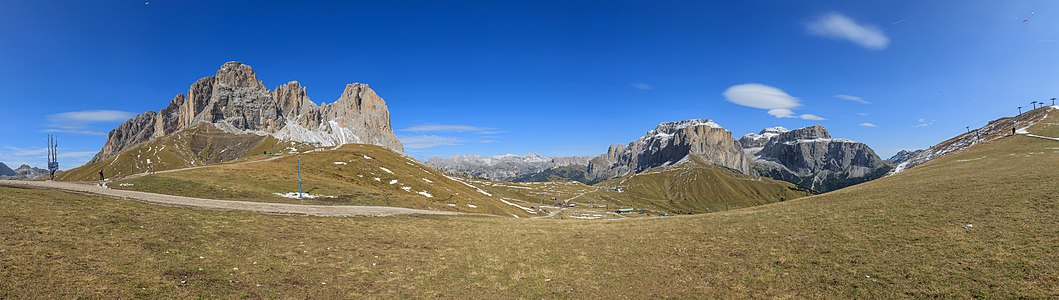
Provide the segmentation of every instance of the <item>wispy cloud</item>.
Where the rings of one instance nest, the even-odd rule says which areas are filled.
[[[9,156],[19,157],[23,157],[46,158],[48,152],[48,148],[43,148],[27,149],[7,146],[6,148],[9,152]],[[58,151],[58,158],[77,158],[94,156],[97,152],[89,151],[73,151],[67,152],[60,148]]]
[[[894,26],[892,25],[897,25],[904,22],[908,21],[911,18],[906,18],[902,19],[892,23],[891,25]]]
[[[914,127],[925,127],[930,126],[934,124],[934,120],[927,120],[923,118],[918,118],[920,119],[917,119],[916,123],[911,126]]]
[[[494,129],[469,125],[439,124],[424,124],[410,127],[400,130],[403,131],[419,133],[436,132],[467,132],[483,134],[496,134],[501,132]]]
[[[827,120],[827,119],[816,115],[810,114],[803,114],[798,116],[798,118],[800,118],[804,120],[814,120],[818,121],[823,120]]]
[[[79,111],[59,113],[50,115],[47,117],[49,121],[59,123],[82,123],[107,122],[124,121],[136,115],[135,113],[115,110],[87,110],[85,111]]]
[[[651,85],[646,83],[640,82],[635,82],[630,84],[630,87],[641,90],[651,90],[655,88]]]
[[[42,131],[46,132],[75,134],[86,135],[102,135],[106,133],[88,128],[92,123],[100,123],[119,122],[124,121],[135,116],[135,113],[115,110],[84,110],[47,115],[47,128]]]
[[[856,114],[859,116],[866,116],[870,115],[868,113],[860,112]]]
[[[835,98],[839,99],[858,103],[863,104],[870,104],[872,103],[868,101],[862,98],[862,97],[844,94],[839,94],[834,96]]]
[[[844,40],[852,42],[866,49],[873,50],[882,50],[888,47],[890,41],[884,32],[871,25],[861,24],[846,16],[838,13],[830,13],[822,16],[806,25],[806,29],[810,34],[831,39]]]
[[[748,83],[729,87],[723,94],[727,101],[738,105],[767,110],[768,114],[778,118],[799,118],[807,120],[827,120],[824,118],[811,114],[796,115],[792,109],[801,106],[800,101],[782,90],[771,86],[755,83]]]
[[[862,123],[858,125],[864,127],[869,127],[874,128],[879,127],[879,126],[873,123],[868,122],[864,122],[866,123]]]
[[[451,137],[431,135],[420,135],[416,136],[407,136],[399,138],[406,149],[423,149],[441,146],[456,146],[465,143],[462,139],[455,137]]]
[[[106,135],[106,133],[102,131],[89,130],[81,129],[66,129],[50,128],[48,129],[44,129],[43,132],[54,133],[66,133],[70,134],[89,135]]]

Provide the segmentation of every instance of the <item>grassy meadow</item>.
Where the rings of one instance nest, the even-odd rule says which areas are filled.
[[[952,298],[1059,298],[1059,171],[1059,142],[1017,135],[949,155],[903,173],[826,194],[731,211],[700,215],[608,221],[536,220],[478,216],[439,217],[335,218],[283,216],[176,208],[64,192],[0,187],[0,286],[0,298],[47,298],[64,297],[107,298],[395,298],[418,297],[447,298]],[[1056,127],[1038,124],[1031,131],[1042,135]]]

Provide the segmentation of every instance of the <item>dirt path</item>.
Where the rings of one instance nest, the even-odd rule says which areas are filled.
[[[457,212],[440,211],[378,206],[332,206],[234,201],[196,198],[124,190],[104,189],[93,184],[45,181],[22,181],[0,180],[0,185],[19,187],[31,187],[62,190],[95,194],[139,201],[156,204],[208,209],[248,211],[273,214],[281,214],[342,217],[347,216],[381,216],[404,215],[461,215]]]

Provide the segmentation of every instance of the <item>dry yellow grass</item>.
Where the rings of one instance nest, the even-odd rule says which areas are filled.
[[[234,134],[225,132],[209,124],[202,124],[197,126],[134,146],[103,160],[59,173],[56,178],[63,181],[95,181],[99,178],[98,171],[102,169],[107,178],[117,178],[144,173],[149,170],[160,171],[185,168],[238,160],[265,159],[264,152],[278,153],[287,152],[289,148],[305,151],[316,147],[297,143],[281,141],[269,136],[262,136],[251,134]]]
[[[80,296],[90,298],[410,298],[662,298],[1058,298],[1059,290],[1059,184],[1059,142],[1017,135],[949,155],[903,173],[827,194],[728,212],[699,215],[606,222],[581,222],[480,217],[317,218],[183,209],[51,191],[0,188],[0,298],[51,298]],[[1039,134],[1055,128],[1039,126],[1030,130]]]
[[[387,206],[492,214],[508,217],[512,215],[529,216],[524,210],[505,204],[414,160],[378,146],[371,145],[351,144],[337,149],[301,154],[303,193],[328,197],[310,199],[294,199],[275,195],[298,192],[297,175],[298,157],[293,154],[270,160],[245,161],[212,165],[205,167],[157,174],[117,181],[108,184],[113,188],[211,199],[309,204]]]

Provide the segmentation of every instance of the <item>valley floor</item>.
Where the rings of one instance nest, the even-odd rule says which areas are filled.
[[[700,215],[601,222],[472,216],[318,217],[269,215],[247,212],[198,210],[141,203],[76,193],[0,186],[0,298],[237,298],[408,298],[612,298],[1059,298],[1059,171],[1059,142],[1020,135],[1006,138],[949,155],[900,174],[826,194],[738,210]],[[1029,131],[1046,136],[1056,136],[1052,127]]]

